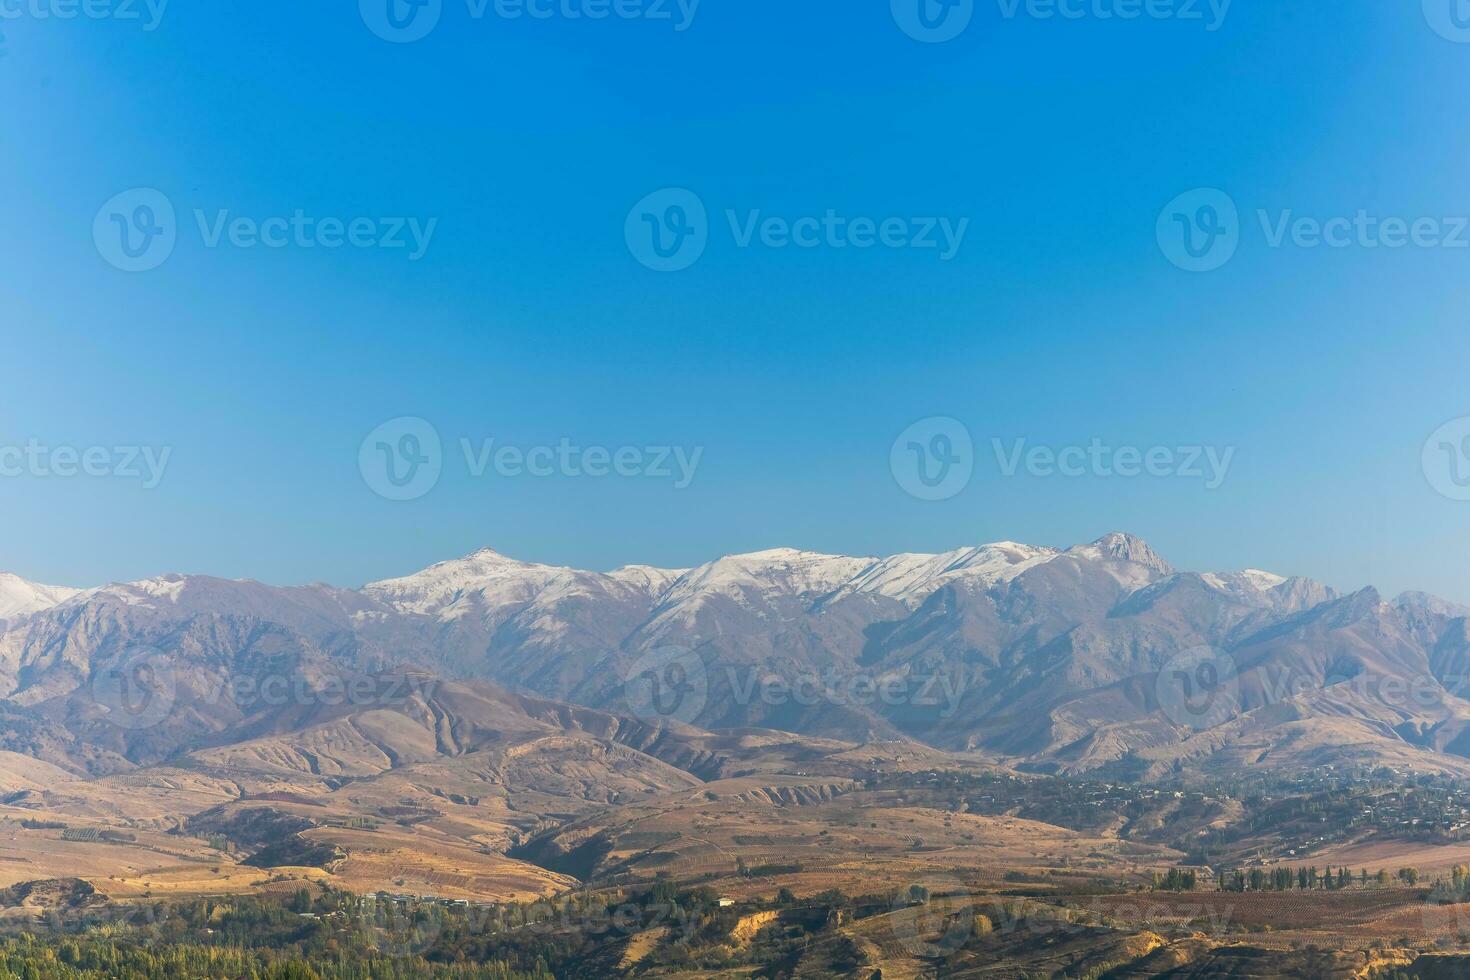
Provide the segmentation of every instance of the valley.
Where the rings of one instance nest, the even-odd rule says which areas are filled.
[[[196,915],[197,903],[243,903],[267,918],[302,902],[301,950],[332,936],[383,954],[379,927],[360,921],[367,901],[433,924],[432,937],[386,950],[413,963],[490,962],[524,973],[773,976],[1285,976],[1314,950],[1341,949],[1322,976],[1451,975],[1470,942],[1470,904],[1445,890],[1470,860],[1470,767],[1459,676],[1470,655],[1466,611],[1427,596],[1348,595],[1267,573],[1181,574],[1137,539],[1113,535],[1066,551],[1003,543],[946,555],[853,559],[784,551],[732,557],[692,571],[632,568],[604,574],[526,565],[486,552],[364,589],[294,588],[180,576],[81,591],[17,588],[1,635],[0,882],[29,933],[49,914],[69,936],[68,913]],[[209,949],[212,933],[191,927],[171,939]],[[541,915],[552,925],[528,930],[516,917]]]

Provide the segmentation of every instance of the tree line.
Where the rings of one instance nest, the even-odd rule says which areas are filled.
[[[1314,890],[1332,891],[1346,889],[1356,884],[1361,887],[1386,887],[1396,880],[1404,885],[1413,886],[1418,884],[1420,876],[1418,869],[1404,866],[1392,874],[1384,868],[1372,874],[1364,867],[1355,874],[1347,867],[1331,868],[1278,866],[1273,868],[1219,869],[1214,878],[1217,889],[1224,892],[1261,892],[1265,891]],[[1154,874],[1154,889],[1164,891],[1195,891],[1200,882],[1196,871],[1174,868],[1163,874]],[[1470,901],[1470,868],[1459,866],[1451,884],[1446,884],[1445,889],[1467,897],[1460,900]]]

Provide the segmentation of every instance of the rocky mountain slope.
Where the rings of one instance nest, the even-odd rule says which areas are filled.
[[[0,750],[22,752],[78,773],[105,774],[304,731],[323,722],[320,689],[421,672],[453,680],[488,680],[507,689],[637,719],[647,726],[778,730],[855,742],[907,738],[1044,772],[1106,771],[1141,779],[1188,767],[1376,762],[1422,768],[1470,767],[1470,633],[1465,608],[1419,593],[1388,602],[1371,589],[1343,596],[1318,583],[1257,570],[1228,573],[1179,572],[1138,538],[1116,533],[1067,550],[1001,542],[942,554],[860,558],[783,549],[725,557],[688,571],[635,566],[602,573],[519,562],[488,550],[356,590],[327,587],[279,588],[258,583],[175,575],[38,599],[0,634]],[[454,742],[441,719],[424,729]]]
[[[28,581],[10,572],[0,572],[0,631],[35,613],[51,608],[76,594],[81,590],[65,587],[44,585]]]

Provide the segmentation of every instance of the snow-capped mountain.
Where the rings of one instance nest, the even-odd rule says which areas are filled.
[[[999,542],[940,554],[901,554],[875,561],[838,590],[856,593],[873,593],[898,599],[909,605],[916,605],[946,583],[962,578],[989,586],[1007,581],[1036,565],[1052,559],[1059,553],[1054,549],[1035,547],[1013,542]]]
[[[1428,614],[1455,617],[1463,617],[1470,616],[1470,607],[1443,599],[1421,591],[1411,591],[1400,594],[1393,602],[1401,608],[1418,610]]]
[[[67,587],[46,585],[31,582],[9,572],[0,572],[0,629],[6,622],[12,622],[53,607],[77,594],[81,590]]]
[[[914,607],[947,583],[962,579],[985,589],[1007,581],[1065,552],[1006,541],[937,554],[906,553],[885,557],[852,557],[781,548],[722,557],[692,569],[665,569],[635,564],[604,573],[518,561],[487,548],[404,577],[370,583],[361,591],[402,611],[456,620],[474,608],[501,612],[543,599],[578,594],[626,599],[623,589],[630,589],[639,599],[651,599],[657,616],[678,609],[685,615],[712,598],[723,598],[751,608],[775,600],[795,599],[813,602],[848,595],[879,595]],[[1070,549],[1064,554],[1095,561],[1118,561],[1142,567],[1129,577],[1140,580],[1172,571],[1141,539],[1114,533],[1094,543]],[[1269,577],[1268,573],[1235,573]]]
[[[529,602],[548,592],[563,594],[579,591],[617,596],[622,587],[654,601],[659,611],[695,605],[717,595],[747,604],[780,597],[815,599],[844,594],[875,594],[915,605],[947,582],[964,577],[989,585],[1005,581],[1061,552],[1006,541],[939,554],[901,554],[884,558],[829,555],[788,548],[726,556],[693,569],[665,569],[636,564],[603,573],[517,561],[487,548],[460,559],[445,561],[408,576],[368,584],[363,591],[403,612],[435,615],[445,619],[460,618],[473,604],[499,610]]]
[[[178,711],[168,723],[142,732],[114,732],[89,704],[91,672],[123,650],[154,648],[172,659],[183,702],[237,674],[285,670],[315,676],[334,665],[356,671],[408,666],[618,713],[633,713],[627,678],[647,677],[647,657],[679,653],[681,683],[697,678],[698,699],[684,721],[711,728],[761,727],[854,739],[907,737],[1043,768],[1153,772],[1189,754],[1226,759],[1230,740],[1207,740],[1164,710],[1157,684],[1181,654],[1207,647],[1232,659],[1237,695],[1253,745],[1315,744],[1344,753],[1447,752],[1470,757],[1470,700],[1452,676],[1470,673],[1470,621],[1463,607],[1416,593],[1385,603],[1372,590],[1343,597],[1320,583],[1254,569],[1232,572],[1180,572],[1137,537],[1116,533],[1065,550],[1004,541],[937,554],[853,557],[782,548],[723,557],[689,570],[633,565],[604,573],[519,561],[488,549],[355,590],[319,585],[285,589],[256,582],[174,575],[80,591],[4,586],[24,614],[0,635],[0,694],[15,711],[39,712],[111,759],[156,758],[249,719],[225,709]],[[1402,704],[1340,685],[1362,675],[1430,686],[1429,703]]]
[[[659,597],[660,607],[668,608],[711,595],[727,596],[738,601],[758,601],[778,596],[817,597],[829,594],[872,565],[873,559],[828,555],[787,548],[779,548],[760,552],[724,557],[680,575]]]
[[[454,620],[476,609],[494,614],[544,598],[576,594],[605,595],[620,599],[635,595],[650,599],[681,573],[639,566],[606,574],[518,561],[486,548],[464,558],[442,562],[406,577],[370,583],[361,590],[403,612],[431,615]]]

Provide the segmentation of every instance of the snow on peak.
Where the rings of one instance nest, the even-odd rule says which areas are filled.
[[[157,577],[129,583],[118,588],[118,592],[126,591],[139,596],[155,599],[162,599],[177,604],[187,584],[186,578],[178,574],[166,574]]]
[[[407,576],[368,583],[362,591],[404,612],[433,613],[453,604],[468,594],[479,594],[492,603],[522,602],[528,600],[556,576],[571,573],[569,569],[519,562],[488,548],[483,548],[466,557],[440,562]]]
[[[496,610],[539,601],[552,602],[575,595],[598,595],[612,592],[656,597],[685,572],[632,565],[607,574],[515,560],[486,547],[466,557],[438,563],[409,576],[370,583],[361,591],[403,612],[433,615],[449,620],[477,610],[494,614]]]
[[[1399,595],[1393,602],[1396,607],[1455,618],[1470,616],[1470,607],[1444,599],[1422,591],[1408,591]]]
[[[460,561],[473,561],[483,565],[502,564],[520,565],[525,564],[503,554],[489,547],[482,547]],[[454,564],[456,561],[452,561],[437,563],[441,565]]]
[[[608,577],[633,587],[654,598],[658,597],[676,580],[688,573],[688,569],[666,569],[645,565],[628,565],[608,573]]]
[[[1201,573],[1200,578],[1211,587],[1219,591],[1239,595],[1247,595],[1272,591],[1289,581],[1286,577],[1257,569],[1248,569],[1238,572],[1221,572]]]
[[[227,579],[205,575],[169,573],[145,579],[115,583],[79,592],[70,603],[99,603],[118,608],[134,608],[138,610],[165,610],[179,614],[253,615],[285,623],[294,613],[319,608],[340,607],[344,601],[349,607],[362,602],[359,594],[322,585],[277,587],[249,579]]]
[[[370,583],[363,592],[402,611],[455,619],[477,607],[485,611],[595,592],[623,592],[656,600],[656,615],[693,613],[711,598],[722,597],[753,608],[774,600],[797,600],[810,603],[848,595],[877,595],[915,606],[951,581],[962,580],[984,589],[1006,582],[1063,554],[1086,560],[1120,561],[1148,566],[1151,572],[1120,572],[1144,584],[1154,574],[1172,570],[1143,541],[1128,535],[1114,534],[1065,552],[1006,540],[937,554],[905,553],[882,558],[835,555],[783,547],[721,557],[693,569],[673,570],[633,564],[605,574],[516,561],[490,549],[432,566],[409,576]]]
[[[909,553],[880,558],[839,556],[782,548],[725,557],[695,569],[675,581],[659,600],[664,611],[719,594],[746,605],[763,598],[792,597],[812,601],[864,594],[884,596],[914,607],[949,582],[962,579],[985,588],[1010,580],[1028,569],[1057,557],[1059,551],[1007,541],[963,548],[939,554]]]
[[[1256,569],[1245,569],[1240,574],[1248,582],[1263,591],[1273,589],[1287,581],[1286,577],[1272,572]]]
[[[75,588],[47,585],[31,582],[9,572],[0,572],[0,620],[9,620],[29,616],[53,607],[82,591]]]
[[[494,615],[494,610],[554,602],[574,595],[617,594],[655,600],[654,616],[692,615],[711,598],[722,597],[752,609],[780,599],[812,603],[856,595],[882,596],[915,607],[948,583],[961,580],[984,590],[1010,581],[1030,569],[1064,556],[1077,560],[1101,562],[1123,584],[1139,589],[1174,570],[1139,537],[1113,533],[1064,551],[1006,540],[937,554],[905,553],[881,558],[834,555],[784,547],[724,556],[689,570],[674,570],[634,564],[603,573],[517,561],[488,548],[459,559],[438,563],[409,576],[370,583],[363,592],[404,612],[455,618],[475,610]],[[1278,576],[1254,570],[1211,580],[1216,588],[1266,590],[1286,581]]]
[[[1054,558],[1058,553],[1053,549],[1036,547],[1010,542],[999,542],[938,554],[899,554],[880,560],[842,587],[844,592],[880,594],[915,605],[950,581],[961,578],[978,582],[982,588],[1010,580],[1028,569]]]
[[[1173,567],[1155,552],[1144,540],[1133,535],[1121,532],[1110,532],[1090,544],[1077,546],[1069,550],[1070,554],[1095,560],[1113,559],[1143,565],[1163,574],[1172,574]]]
[[[750,593],[766,596],[783,595],[818,597],[829,594],[875,563],[875,558],[856,558],[801,551],[789,548],[778,548],[754,553],[726,556],[692,570],[677,579],[662,596],[661,605],[667,607],[703,594],[721,594],[738,600]]]

